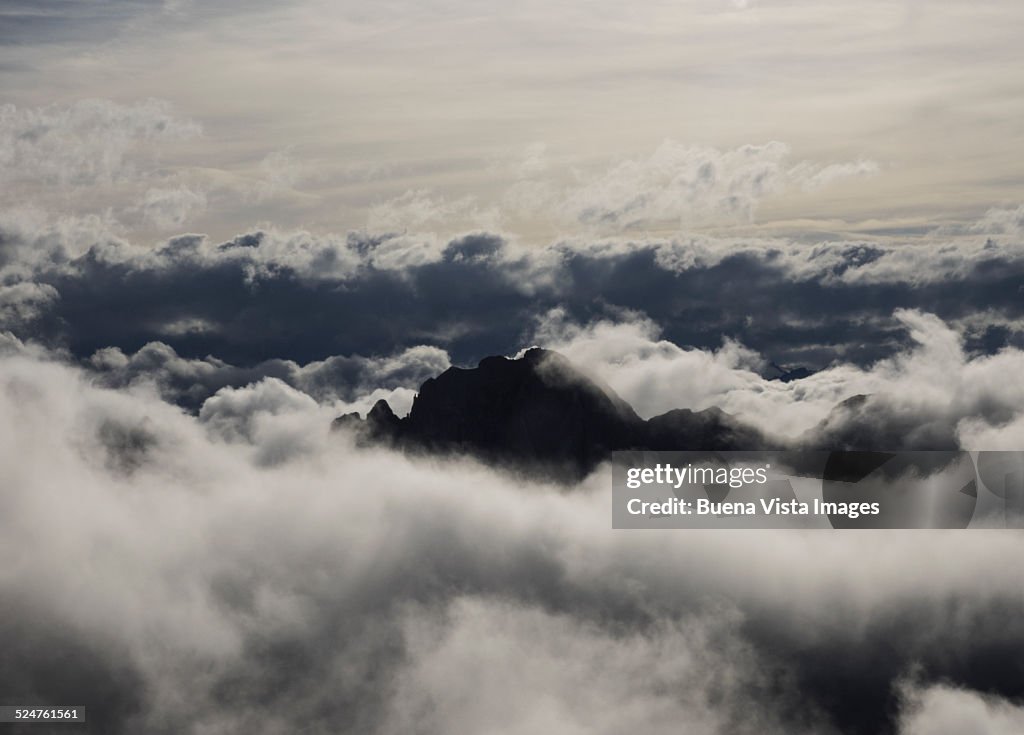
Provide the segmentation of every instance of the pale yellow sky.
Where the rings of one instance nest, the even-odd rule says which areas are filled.
[[[0,74],[9,140],[23,141],[2,205],[79,213],[105,211],[141,238],[188,230],[224,237],[260,224],[338,232],[367,227],[447,232],[480,226],[544,240],[565,235],[705,230],[797,234],[914,233],[977,221],[989,208],[1018,206],[1024,173],[1024,49],[1024,4],[935,0],[931,2],[720,0],[680,2],[491,2],[448,0],[364,3],[309,0],[285,5],[174,2],[91,14],[85,2],[72,18],[13,5],[5,17],[18,23],[16,40],[0,32]],[[151,97],[168,102],[168,115],[199,127],[180,136],[150,136],[109,130],[131,174],[86,186],[35,179],[25,137],[35,108],[60,109],[84,98],[99,98],[129,108]]]

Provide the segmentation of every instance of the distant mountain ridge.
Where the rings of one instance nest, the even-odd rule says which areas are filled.
[[[409,451],[466,454],[488,462],[564,481],[574,481],[584,477],[615,450],[754,450],[771,448],[763,433],[715,407],[699,411],[678,408],[645,421],[608,386],[582,373],[564,355],[535,347],[517,359],[486,357],[474,368],[453,367],[423,383],[408,416],[399,419],[384,400],[378,401],[364,419],[354,412],[335,419],[332,428],[352,427],[362,443],[387,445]]]

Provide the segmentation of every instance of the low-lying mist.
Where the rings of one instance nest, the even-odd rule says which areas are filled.
[[[1024,535],[1017,532],[759,532],[612,531],[609,474],[605,466],[572,490],[529,481],[463,460],[413,458],[382,450],[356,449],[345,433],[329,433],[331,407],[271,397],[264,389],[239,390],[195,416],[162,400],[154,387],[102,388],[89,373],[31,348],[16,347],[0,358],[0,583],[0,687],[8,701],[86,705],[90,731],[106,733],[609,733],[899,733],[905,735],[1020,732],[1024,727],[1024,571]]]

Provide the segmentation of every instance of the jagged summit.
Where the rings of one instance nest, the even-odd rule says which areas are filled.
[[[495,356],[483,358],[476,368],[451,368],[423,383],[407,418],[397,418],[385,401],[378,401],[362,421],[350,413],[335,420],[335,427],[355,427],[366,442],[388,444],[407,450],[469,454],[495,464],[507,465],[561,480],[578,480],[617,449],[758,449],[764,446],[763,436],[716,408],[695,413],[682,408],[644,422],[631,406],[606,385],[584,374],[560,353],[534,347],[517,359]]]

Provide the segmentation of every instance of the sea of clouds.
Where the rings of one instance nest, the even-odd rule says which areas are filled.
[[[1020,663],[1024,658],[1023,536],[1015,532],[708,533],[611,531],[610,484],[604,467],[574,490],[539,485],[462,460],[417,460],[385,451],[355,449],[345,435],[329,434],[326,410],[283,382],[218,393],[195,415],[163,400],[151,384],[108,389],[91,372],[8,337],[0,363],[0,550],[7,561],[0,577],[0,632],[6,644],[0,686],[12,700],[86,703],[96,732],[615,733],[619,732],[770,733],[893,732],[911,735],[1018,732],[1024,724]]]

